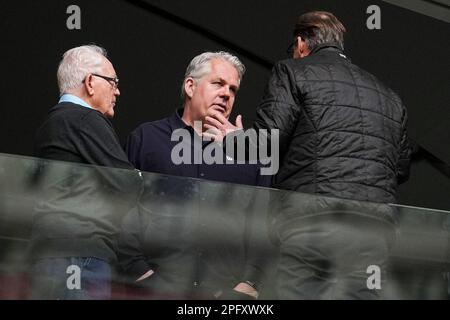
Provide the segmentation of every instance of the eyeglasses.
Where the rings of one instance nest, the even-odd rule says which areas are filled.
[[[119,79],[116,77],[109,77],[93,73],[92,75],[95,76],[102,78],[111,83],[114,88],[114,89],[118,89],[119,83]]]
[[[107,81],[112,85],[114,89],[118,89],[119,83],[119,79],[116,77],[109,77],[93,73],[92,74],[92,75],[98,77],[102,78]],[[84,83],[85,81],[86,80],[81,81]]]

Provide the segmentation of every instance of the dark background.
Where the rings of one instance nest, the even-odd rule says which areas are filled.
[[[347,26],[346,53],[354,63],[374,74],[399,94],[408,108],[410,137],[418,144],[418,151],[414,158],[410,180],[400,187],[400,204],[450,210],[450,80],[450,27],[448,23],[377,0],[260,1],[230,0],[219,2],[203,0],[178,1],[76,0],[0,1],[0,63],[1,69],[0,92],[0,153],[32,155],[33,135],[51,106],[57,103],[56,69],[62,54],[69,48],[90,43],[101,45],[107,49],[120,79],[121,94],[113,121],[122,143],[130,132],[140,123],[154,120],[170,115],[180,104],[180,88],[186,66],[195,55],[208,50],[226,50],[237,54],[248,67],[234,109],[233,119],[240,112],[244,117],[244,124],[250,125],[269,76],[273,62],[286,58],[285,50],[291,41],[291,30],[299,13],[315,9],[331,11]],[[381,8],[381,30],[370,30],[366,27],[367,7],[374,4]],[[81,30],[67,30],[67,6],[77,4],[81,9]]]

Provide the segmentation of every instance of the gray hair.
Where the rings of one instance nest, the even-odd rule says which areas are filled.
[[[107,53],[104,48],[94,45],[85,45],[73,48],[65,52],[58,68],[57,75],[58,86],[61,95],[80,86],[87,74],[92,73],[100,73],[103,61],[107,57]]]
[[[220,59],[228,62],[235,67],[238,73],[239,79],[239,84],[245,72],[245,67],[243,63],[239,59],[239,58],[227,52],[220,51],[218,52],[205,52],[193,58],[189,64],[186,70],[183,82],[181,88],[181,96],[184,101],[186,94],[184,84],[186,79],[190,77],[197,81],[210,71],[210,61],[214,59]]]

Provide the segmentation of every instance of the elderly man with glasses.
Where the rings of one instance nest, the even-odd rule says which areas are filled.
[[[108,299],[110,295],[111,264],[116,260],[113,238],[116,234],[115,215],[123,214],[134,202],[132,194],[139,194],[136,189],[140,187],[139,175],[125,171],[111,170],[107,168],[79,166],[71,166],[67,177],[59,175],[52,176],[49,172],[57,165],[53,162],[44,164],[46,171],[46,180],[55,179],[45,192],[45,197],[35,209],[30,251],[33,264],[32,274],[33,280],[33,298],[44,299]],[[117,98],[120,94],[116,73],[103,48],[93,45],[86,45],[70,49],[64,54],[57,73],[58,84],[61,95],[58,104],[51,109],[46,120],[36,133],[34,155],[41,158],[110,167],[134,170],[120,144],[109,118],[113,117]],[[76,276],[76,270],[81,272],[79,281],[73,281],[73,286],[69,286],[71,275]]]

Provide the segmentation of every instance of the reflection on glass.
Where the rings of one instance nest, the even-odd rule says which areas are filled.
[[[84,248],[87,255],[109,260],[111,268],[104,271],[112,276],[110,287],[97,290],[110,290],[112,299],[254,299],[231,290],[244,279],[259,290],[259,299],[448,299],[448,276],[450,259],[449,240],[450,212],[436,210],[350,201],[285,191],[145,173],[141,176],[135,171],[89,166],[1,154],[0,163],[0,299],[20,299],[51,298],[45,286],[39,284],[40,276],[48,275],[55,285],[74,285],[74,295],[67,299],[95,299],[95,289],[87,295],[77,295],[76,269],[56,260],[71,254],[72,248]],[[36,263],[44,257],[55,257],[53,268],[65,271],[62,277],[53,276],[49,266]],[[87,269],[97,261],[80,259],[70,263]],[[99,279],[91,279],[92,285]]]

